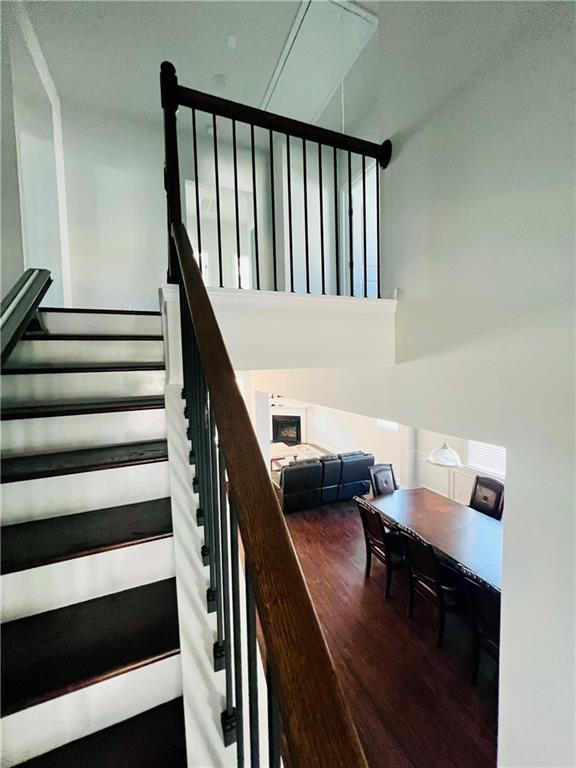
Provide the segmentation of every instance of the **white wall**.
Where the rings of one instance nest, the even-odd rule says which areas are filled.
[[[356,450],[362,450],[374,454],[376,462],[393,463],[397,481],[401,485],[405,485],[407,464],[406,428],[400,426],[398,431],[378,425],[376,418],[319,406],[314,406],[315,424],[314,441],[338,453]]]
[[[449,4],[382,4],[381,73],[395,71],[397,82],[382,76],[382,137],[398,132],[395,157],[386,175],[383,228],[390,284],[402,289],[397,316],[398,365],[331,370],[262,374],[256,385],[302,399],[421,426],[434,431],[505,445],[508,451],[504,552],[499,741],[499,766],[553,768],[575,765],[574,480],[574,278],[573,184],[574,180],[573,114],[570,101],[574,68],[573,7],[566,4]],[[461,42],[486,21],[497,29],[499,13],[511,35],[497,55],[491,49],[481,69],[446,98],[434,104],[418,123],[405,124],[404,99],[412,83],[419,89],[437,62],[459,54]],[[456,44],[448,48],[440,36],[437,49],[430,35],[416,57],[404,38],[406,13],[416,25],[420,12],[454,26]],[[479,62],[482,51],[465,45],[466,56]]]
[[[62,306],[64,299],[64,286],[56,161],[56,144],[53,129],[53,108],[40,71],[30,49],[31,41],[24,35],[21,25],[24,16],[7,11],[3,15],[8,18],[7,33],[3,41],[4,53],[11,55],[2,57],[3,80],[8,87],[2,101],[8,111],[3,118],[6,130],[7,146],[5,151],[10,152],[11,142],[16,155],[7,159],[7,203],[11,208],[11,217],[8,223],[7,235],[11,239],[6,244],[14,253],[4,253],[7,264],[13,263],[12,274],[30,267],[42,267],[50,270],[53,282],[45,301],[46,305]],[[16,160],[17,178],[9,176],[13,172]]]
[[[64,143],[70,235],[73,303],[79,307],[153,309],[158,307],[157,291],[165,278],[167,263],[165,196],[163,185],[163,148],[161,128],[80,108],[63,102]]]
[[[19,189],[12,81],[12,74],[9,59],[8,29],[11,21],[8,17],[7,7],[4,3],[0,8],[2,29],[1,42],[1,131],[2,135],[1,150],[1,185],[2,189],[1,202],[1,280],[0,293],[4,296],[24,271],[24,261],[22,241],[22,228]]]
[[[378,301],[339,296],[310,296],[264,291],[241,291],[226,289],[209,289],[209,295],[234,367],[238,370],[251,370],[265,368],[281,368],[288,364],[294,367],[337,366],[356,363],[360,368],[374,357],[390,365],[394,359],[394,314],[397,303],[393,300]]]

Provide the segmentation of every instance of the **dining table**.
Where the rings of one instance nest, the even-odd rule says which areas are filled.
[[[461,566],[497,589],[501,590],[502,556],[502,522],[429,489],[421,487],[412,489],[398,489],[388,494],[359,500],[379,513],[395,528],[411,530],[432,545],[440,557],[457,566]]]

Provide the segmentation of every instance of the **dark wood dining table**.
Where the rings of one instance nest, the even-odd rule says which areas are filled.
[[[502,526],[501,522],[426,488],[398,489],[390,494],[362,501],[377,511],[393,524],[413,531],[431,544],[439,554],[448,560],[461,565],[497,589],[501,590],[502,552]]]

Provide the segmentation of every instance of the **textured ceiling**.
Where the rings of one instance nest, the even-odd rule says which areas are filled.
[[[159,93],[159,65],[165,58],[175,64],[180,82],[188,86],[256,106],[260,105],[300,3],[284,0],[280,2],[245,2],[236,0],[225,2],[205,2],[197,0],[186,2],[111,2],[94,0],[90,2],[28,2],[26,6],[61,98],[93,108],[145,120],[161,120]],[[223,75],[227,84],[222,88],[214,78]],[[232,48],[227,44],[229,36],[236,36],[236,46]]]

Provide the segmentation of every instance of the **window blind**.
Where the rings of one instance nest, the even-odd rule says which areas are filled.
[[[489,474],[494,474],[504,478],[506,471],[506,449],[503,447],[477,441],[469,440],[467,450],[467,464],[474,469],[480,470]]]
[[[399,424],[396,422],[380,419],[376,420],[378,426],[394,431],[399,431]]]

